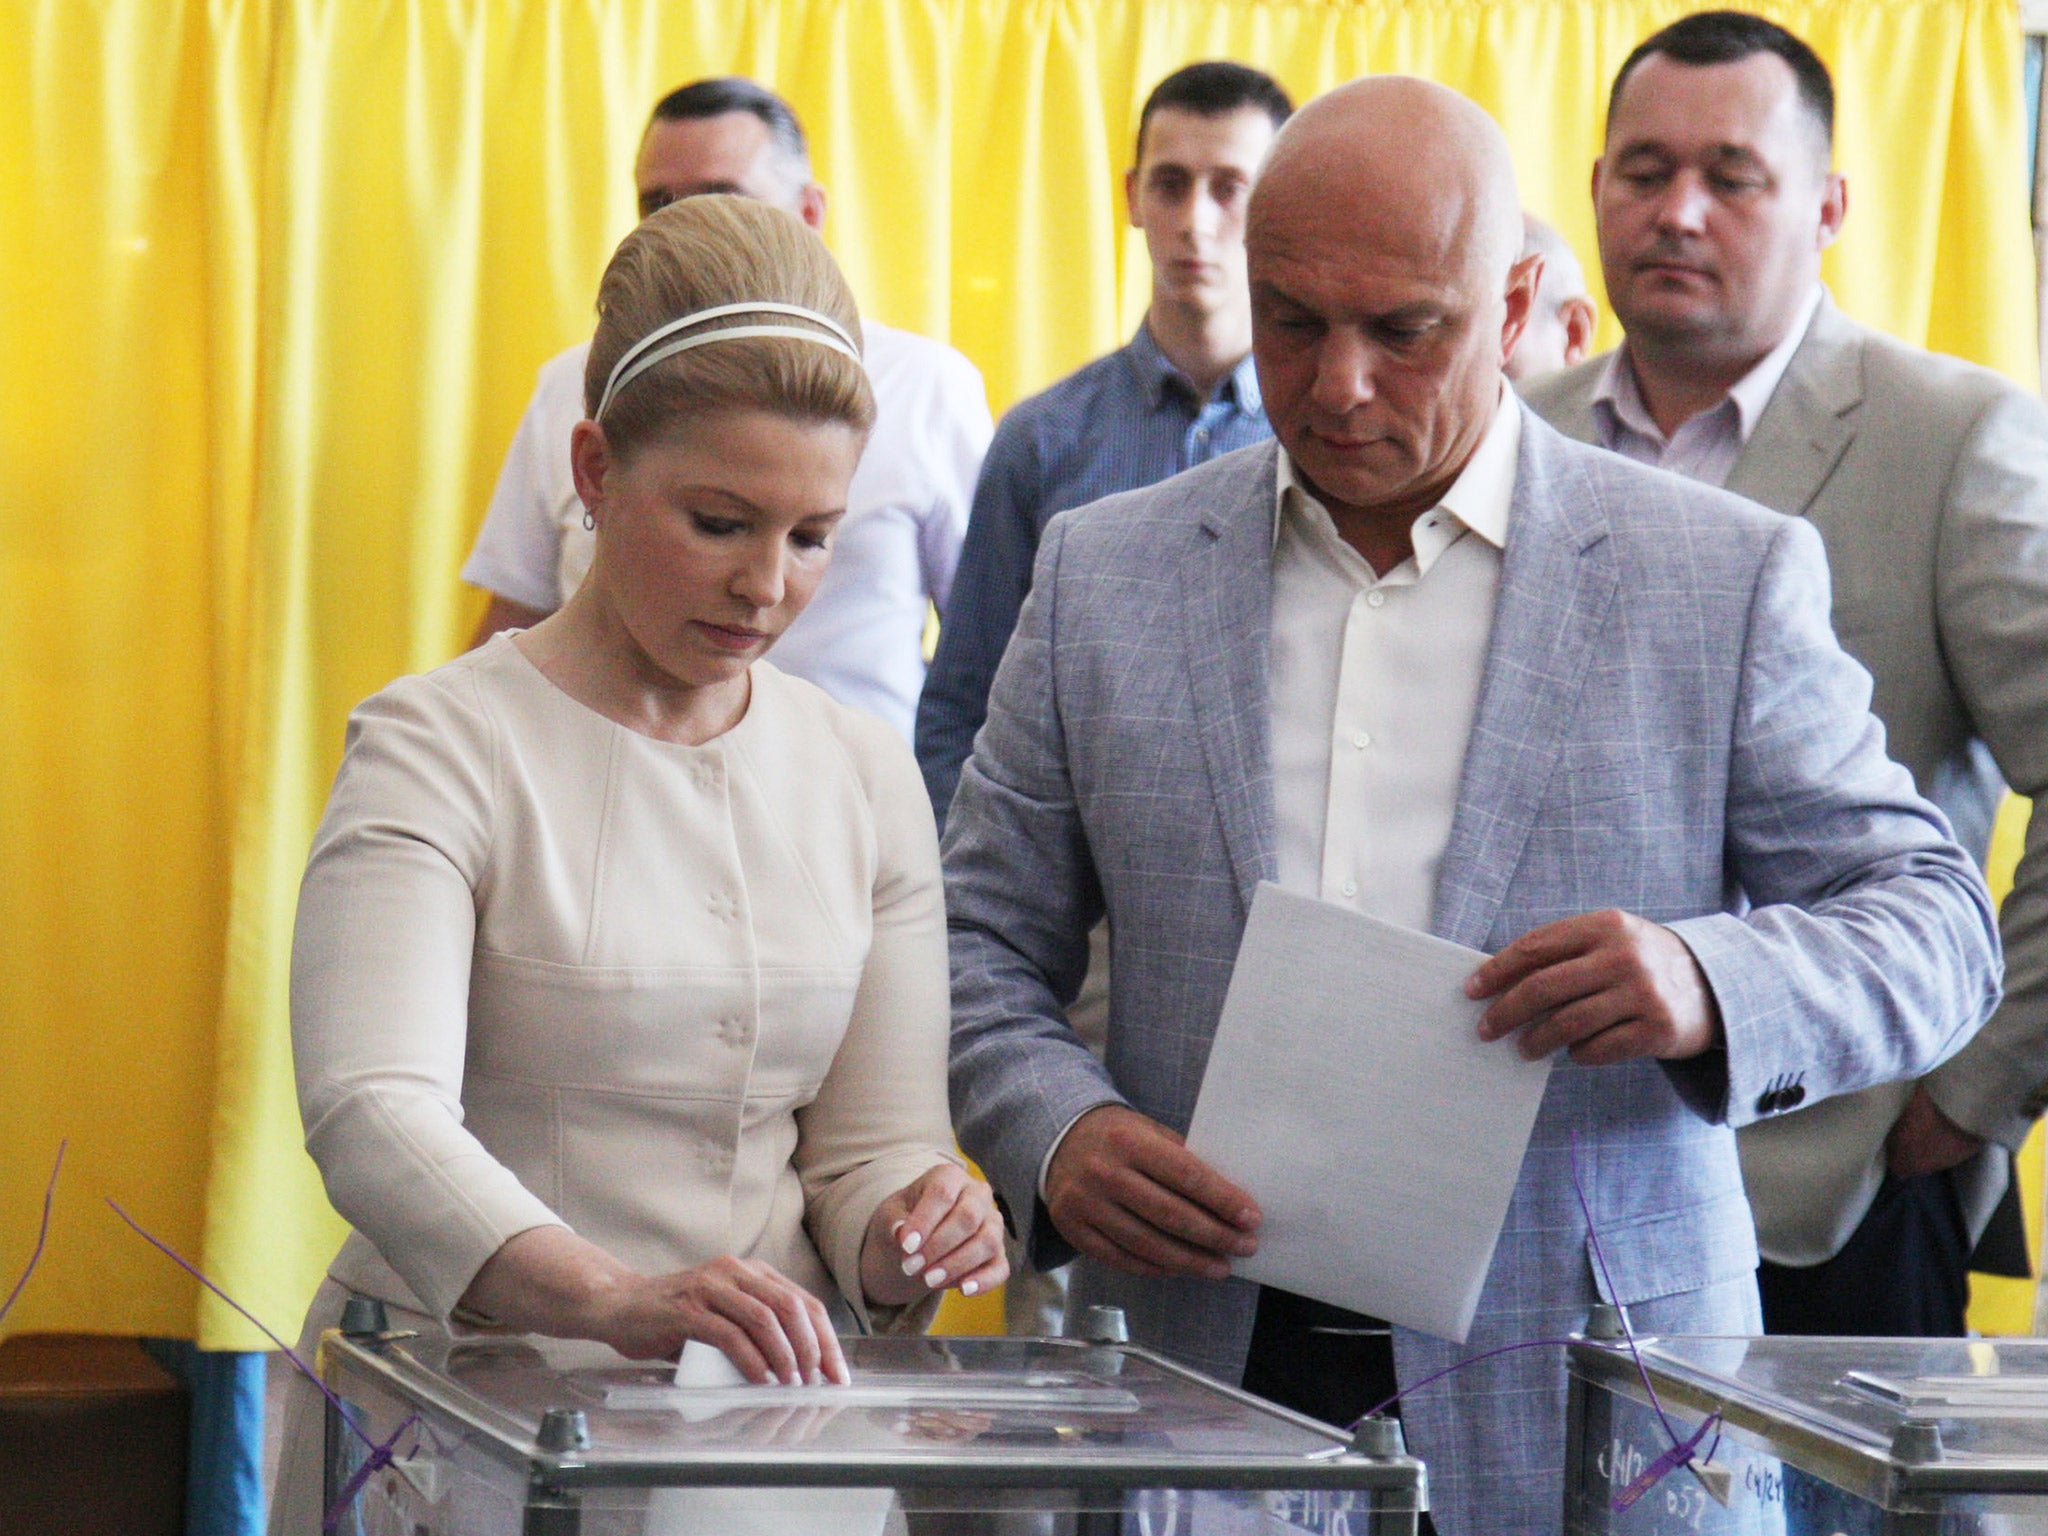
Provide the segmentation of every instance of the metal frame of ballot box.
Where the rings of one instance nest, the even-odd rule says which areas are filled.
[[[322,1338],[320,1372],[357,1424],[353,1429],[328,1405],[326,1491],[329,1509],[354,1481],[362,1484],[337,1527],[342,1536],[646,1536],[672,1532],[886,1532],[905,1536],[1414,1536],[1428,1493],[1423,1463],[1405,1453],[1396,1420],[1370,1420],[1354,1435],[1271,1404],[1127,1343],[1068,1339],[858,1338],[844,1340],[852,1387],[676,1387],[672,1368],[629,1363],[594,1346],[536,1338],[395,1333],[346,1323]],[[361,1478],[370,1447],[395,1436],[391,1463]]]
[[[1639,1356],[1618,1339],[1580,1339],[1570,1345],[1564,1536],[1988,1536],[2048,1536],[2048,1339],[1706,1338],[1638,1339]],[[1720,1419],[1700,1445],[1694,1467],[1678,1467],[1630,1501],[1631,1488],[1673,1443],[1643,1387],[1646,1375],[1676,1434],[1689,1438],[1711,1414]]]

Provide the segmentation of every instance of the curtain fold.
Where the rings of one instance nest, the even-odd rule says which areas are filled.
[[[250,104],[201,4],[0,7],[0,830],[0,1269],[25,1263],[57,1142],[72,1142],[45,1263],[9,1325],[190,1335],[192,1293],[143,1245],[124,1239],[96,1197],[112,1193],[186,1251],[198,1250],[213,1101],[227,868],[221,845],[234,789],[223,747],[243,666],[238,575],[249,506],[234,504],[235,447],[248,394],[229,357],[255,312],[241,269],[214,259],[243,238],[217,176],[218,118],[240,121]]]
[[[1421,72],[1474,95],[1507,129],[1530,206],[1556,221],[1596,271],[1586,188],[1611,73],[1637,39],[1692,7],[1679,0],[202,0],[0,1],[0,826],[0,1083],[0,1273],[22,1255],[56,1139],[74,1142],[51,1255],[10,1325],[191,1335],[209,1347],[254,1348],[261,1339],[96,1212],[111,1192],[278,1328],[290,1332],[342,1232],[300,1147],[284,1014],[291,919],[301,864],[356,700],[456,652],[477,608],[455,575],[539,363],[586,332],[597,273],[634,214],[629,169],[647,107],[670,86],[707,73],[747,72],[787,92],[812,130],[833,245],[874,314],[955,342],[982,367],[998,409],[1125,339],[1146,301],[1143,246],[1122,222],[1120,180],[1140,104],[1156,78],[1193,57],[1232,56],[1273,69],[1300,98],[1371,69]],[[1851,220],[1825,271],[1846,310],[1895,334],[2036,379],[2018,23],[2011,0],[1807,0],[1756,7],[1809,38],[1837,71]]]

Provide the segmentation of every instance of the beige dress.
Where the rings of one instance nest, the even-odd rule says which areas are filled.
[[[359,707],[301,893],[292,969],[292,1035],[307,1142],[335,1206],[353,1226],[307,1328],[328,1324],[345,1287],[444,1322],[481,1265],[511,1236],[539,1225],[565,1225],[643,1273],[662,1273],[728,1254],[763,1260],[874,1327],[916,1320],[868,1317],[859,1286],[860,1245],[878,1203],[953,1152],[945,1083],[948,995],[943,907],[933,822],[912,757],[888,727],[761,663],[745,717],[726,734],[697,748],[653,740],[613,723],[561,693],[504,634],[435,672],[398,681]],[[317,1495],[317,1399],[305,1390],[272,1529],[297,1532]]]

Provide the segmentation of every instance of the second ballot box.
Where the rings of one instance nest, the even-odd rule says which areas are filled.
[[[1736,1532],[1791,1536],[2048,1536],[2048,1339],[1895,1339],[1772,1337],[1642,1339],[1639,1360],[1621,1340],[1585,1340],[1570,1346],[1565,1536],[1705,1536]],[[1712,1416],[1719,1416],[1698,1448],[1697,1469],[1681,1466],[1641,1491],[1636,1486],[1677,1438],[1683,1442]]]

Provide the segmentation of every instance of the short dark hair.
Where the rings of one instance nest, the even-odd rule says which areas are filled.
[[[1277,130],[1291,116],[1295,106],[1286,91],[1273,77],[1257,69],[1230,61],[1206,61],[1187,65],[1161,80],[1146,99],[1139,118],[1135,158],[1141,162],[1146,129],[1152,116],[1161,109],[1179,110],[1207,118],[1247,109],[1265,111]]]
[[[778,151],[802,168],[805,177],[810,175],[810,157],[805,133],[792,108],[779,96],[749,78],[732,76],[701,79],[672,91],[654,106],[649,123],[703,120],[741,111],[754,116],[765,124]]]
[[[1801,102],[1821,130],[1824,143],[1832,147],[1834,92],[1829,71],[1809,45],[1786,29],[1756,15],[1731,9],[1696,13],[1665,27],[1637,46],[1618,71],[1610,93],[1608,112],[1610,124],[1626,79],[1643,60],[1654,54],[1663,54],[1685,65],[1698,66],[1737,62],[1767,51],[1783,59],[1794,73]]]

